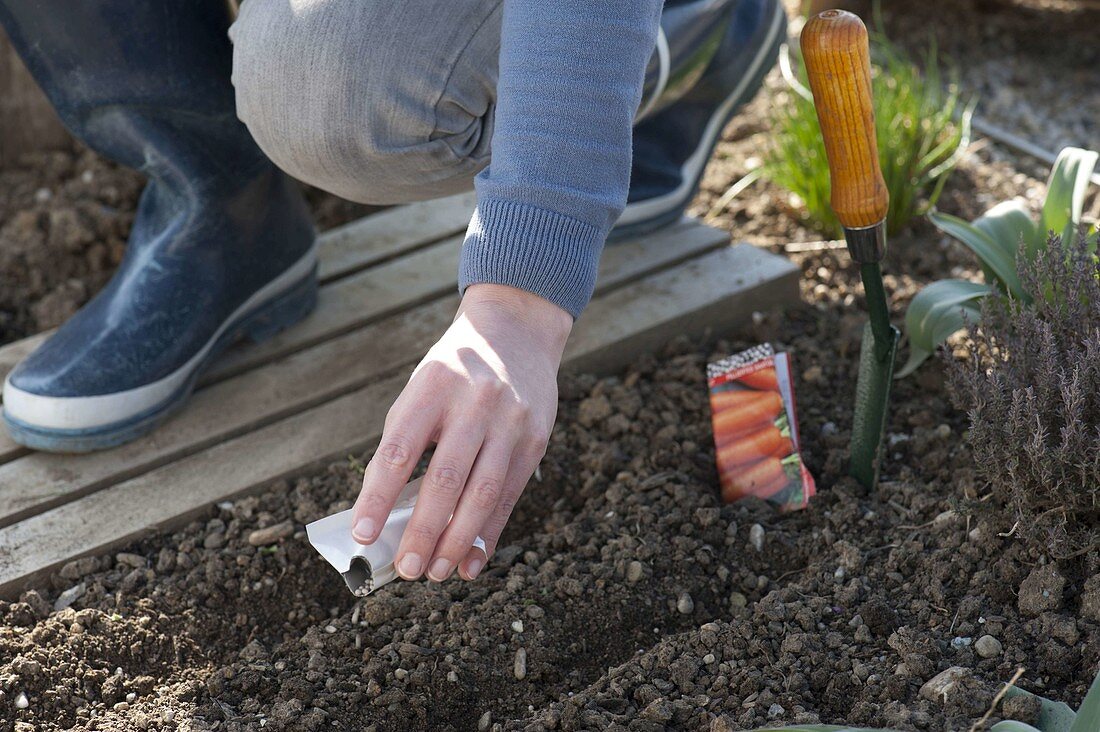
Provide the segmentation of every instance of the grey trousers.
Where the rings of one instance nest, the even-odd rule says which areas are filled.
[[[488,164],[496,95],[502,0],[246,0],[229,32],[234,48],[232,81],[235,87],[238,114],[265,153],[281,168],[298,179],[353,201],[382,205],[428,199],[469,189],[476,174]]]

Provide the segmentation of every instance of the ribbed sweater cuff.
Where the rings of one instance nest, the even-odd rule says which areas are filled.
[[[600,256],[606,234],[598,228],[567,216],[530,205],[499,199],[480,200],[464,241],[459,272],[459,288],[462,293],[469,285],[487,283],[513,286],[538,295],[560,306],[576,318],[588,303],[594,290]]]

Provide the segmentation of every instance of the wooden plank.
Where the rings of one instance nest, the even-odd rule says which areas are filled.
[[[642,288],[624,288],[594,302],[578,323],[589,317],[600,324],[598,329],[576,329],[567,350],[570,369],[598,373],[615,370],[624,364],[624,354],[635,355],[653,351],[680,334],[700,334],[707,329],[720,333],[734,330],[750,318],[752,313],[799,300],[799,268],[789,261],[748,244],[739,244],[689,261],[681,266],[647,278]]]
[[[231,376],[345,333],[388,315],[454,291],[462,238],[455,237],[333,283],[321,290],[321,301],[316,312],[300,324],[260,344],[245,344],[226,353],[204,377],[203,382],[210,383]],[[644,238],[620,242],[606,247],[601,262],[601,273],[616,273],[613,286],[620,286],[656,269],[721,245],[729,239],[726,234],[690,219],[684,220]]]
[[[462,239],[455,237],[428,246],[400,259],[391,260],[321,288],[320,301],[316,312],[299,325],[261,344],[242,344],[223,355],[200,380],[200,387],[232,377],[399,312],[453,292]],[[684,220],[647,238],[618,242],[607,247],[601,261],[599,293],[622,286],[644,275],[722,245],[727,240],[724,233],[689,219]],[[0,378],[45,338],[46,333],[0,348]],[[12,441],[4,430],[0,430],[0,465],[27,454],[26,450]]]
[[[459,301],[454,295],[395,316],[280,361],[221,382],[197,392],[186,408],[149,436],[109,451],[78,455],[34,453],[0,466],[0,526],[5,526],[117,483],[362,387],[418,360],[449,325]]]
[[[130,541],[188,519],[212,503],[255,490],[274,479],[287,478],[368,447],[379,439],[379,428],[392,401],[396,398],[408,377],[403,374],[373,384],[327,404],[221,444],[128,481],[0,530],[0,596],[17,593],[29,578],[80,555]]]
[[[438,199],[391,208],[326,232],[319,238],[319,275],[322,282],[327,282],[401,255],[446,237],[461,233],[466,229],[476,204],[475,195],[471,192]]]
[[[321,288],[320,302],[316,312],[296,327],[262,344],[244,344],[230,350],[200,379],[200,386],[208,385],[309,347],[328,339],[453,291],[461,240],[455,237],[429,246],[401,259],[392,260]],[[672,264],[724,243],[726,234],[686,219],[646,239],[624,241],[608,246],[601,262],[601,273],[612,273],[614,277],[602,274],[598,291],[625,284],[660,267]],[[0,378],[48,335],[42,334],[0,349]],[[12,441],[5,431],[0,430],[0,465],[26,454],[26,450]]]
[[[459,238],[451,238],[322,287],[317,311],[295,327],[261,344],[241,344],[225,353],[200,380],[201,387],[241,373],[267,362],[304,349],[353,329],[453,292],[461,242]],[[25,454],[26,450],[12,441],[4,429],[0,429],[0,463],[7,463]]]
[[[401,367],[416,362],[449,324],[459,301],[455,294],[403,312],[291,356],[199,390],[186,409],[148,437],[110,451],[83,455],[32,454],[0,466],[0,526],[7,525],[166,463],[363,386]],[[677,227],[677,247],[659,239],[624,242],[616,246],[615,254],[602,261],[596,293],[601,294],[683,258],[708,251],[727,240],[723,232],[693,224]]]
[[[404,372],[305,411],[0,530],[0,597],[10,597],[63,563],[83,555],[99,553],[185,521],[218,501],[261,489],[274,480],[287,478],[377,443],[387,409],[406,381]],[[794,268],[766,262],[779,258],[751,247],[743,246],[723,249],[649,277],[606,297],[609,304],[598,303],[578,322],[564,362],[567,369],[590,362],[604,369],[624,365],[653,341],[646,333],[699,335],[712,329],[712,324],[700,316],[715,315],[726,325],[747,319],[770,295],[773,283],[760,278],[764,271],[776,272],[782,289]]]
[[[447,204],[439,210],[425,209],[416,214],[421,220],[402,244],[394,243],[401,212],[411,207],[402,207],[381,212],[321,236],[321,254],[322,270],[330,279],[339,273],[352,272],[374,263],[383,262],[404,251],[417,248],[420,241],[432,242],[456,224],[458,211],[464,206],[463,195],[441,200]],[[645,241],[669,247],[667,263],[682,261],[682,257],[698,253],[702,239],[710,239],[708,245],[719,246],[722,236],[713,229],[699,226],[689,218],[675,224],[654,234]],[[0,380],[53,332],[38,334],[0,347]],[[268,345],[256,352],[266,354],[260,361],[301,349],[313,340],[304,334],[300,337],[289,335],[277,345]],[[257,361],[233,351],[206,379],[224,378]],[[628,242],[618,242],[607,247],[603,258],[613,266],[632,267],[630,257],[633,250]],[[371,296],[374,277],[343,285],[357,297]],[[338,319],[328,327],[317,325],[312,333],[339,332],[355,325]],[[381,279],[388,279],[395,270],[381,272]],[[454,270],[444,273],[454,282]],[[335,285],[329,284],[322,288],[322,293]]]

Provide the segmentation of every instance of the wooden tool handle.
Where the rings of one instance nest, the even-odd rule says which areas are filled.
[[[801,34],[801,47],[825,145],[831,176],[831,205],[842,224],[849,229],[873,226],[886,218],[889,197],[879,165],[872,99],[867,27],[855,14],[839,10],[826,10],[808,21]]]

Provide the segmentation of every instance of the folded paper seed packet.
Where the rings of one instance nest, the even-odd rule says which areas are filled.
[[[760,345],[710,364],[707,369],[717,466],[723,502],[728,503],[750,496],[758,497],[785,511],[804,509],[815,492],[814,479],[802,462],[799,451],[799,439],[789,355],[783,352],[776,354],[770,345]]]
[[[376,541],[370,545],[359,544],[352,536],[353,508],[315,521],[306,526],[307,536],[311,544],[343,577],[349,589],[358,597],[364,597],[397,578],[394,562],[403,533],[413,513],[421,482],[419,478],[407,484],[398,497]],[[485,543],[478,536],[472,545],[485,552]]]

